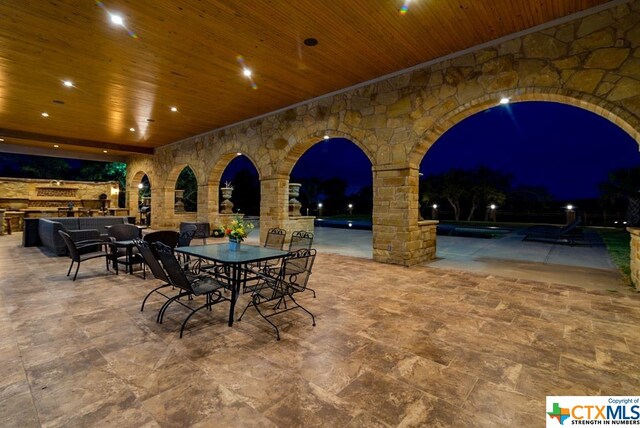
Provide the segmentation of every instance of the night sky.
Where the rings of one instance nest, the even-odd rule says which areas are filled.
[[[598,184],[607,180],[608,173],[616,168],[640,166],[640,154],[638,144],[620,128],[598,115],[582,109],[558,103],[540,102],[525,102],[498,106],[478,113],[464,120],[445,133],[428,151],[421,164],[420,171],[426,175],[441,173],[451,168],[471,169],[483,165],[513,175],[513,185],[544,186],[560,201],[599,197]],[[320,177],[327,178],[335,176],[345,179],[350,184],[346,193],[354,193],[364,186],[371,185],[372,176],[370,163],[362,151],[348,140],[336,138],[314,144],[300,159],[292,171],[292,176],[298,178]],[[237,158],[224,175],[231,178],[234,169],[252,165],[246,158]]]
[[[540,102],[524,102],[495,107],[476,114],[459,123],[442,136],[427,153],[419,169],[426,175],[443,172],[451,168],[471,168],[484,165],[513,175],[515,185],[521,184],[545,186],[559,200],[599,197],[598,184],[606,180],[609,172],[618,168],[640,166],[639,146],[628,134],[611,122],[589,111],[558,103]]]

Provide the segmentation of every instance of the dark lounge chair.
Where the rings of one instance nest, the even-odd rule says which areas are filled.
[[[535,241],[562,244],[575,245],[582,241],[583,236],[582,229],[579,227],[582,221],[580,217],[577,217],[574,221],[564,226],[540,225],[531,227],[525,230],[523,240],[528,241]]]
[[[155,246],[166,275],[170,283],[179,291],[173,296],[168,298],[159,311],[157,318],[157,323],[162,323],[166,311],[172,303],[176,303],[191,311],[182,324],[180,331],[180,338],[182,338],[185,327],[190,318],[197,312],[203,309],[207,309],[211,310],[214,305],[223,302],[230,302],[231,300],[223,295],[223,293],[228,285],[225,281],[221,281],[210,275],[185,270],[177,260],[172,248],[160,242],[155,242]],[[204,304],[194,308],[181,299],[184,297],[190,300],[199,296],[204,296],[205,300]]]
[[[109,262],[112,261],[116,274],[118,274],[117,255],[117,249],[115,244],[100,237],[96,230],[94,239],[86,239],[78,242],[73,241],[69,234],[63,231],[58,231],[68,249],[71,262],[67,275],[69,276],[74,264],[77,263],[75,272],[73,278],[75,282],[81,262],[96,258],[105,257],[106,269],[109,270]]]

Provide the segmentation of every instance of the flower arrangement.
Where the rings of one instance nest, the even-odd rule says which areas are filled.
[[[238,242],[242,242],[248,235],[250,231],[254,229],[254,225],[249,222],[245,222],[243,218],[239,216],[235,216],[235,217],[229,225],[224,225],[220,227],[224,231],[224,235],[229,237],[229,239]]]

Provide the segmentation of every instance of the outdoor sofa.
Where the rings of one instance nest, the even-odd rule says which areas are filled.
[[[107,231],[104,226],[128,223],[128,218],[125,216],[104,216],[102,217],[63,217],[43,218],[39,219],[38,226],[38,232],[41,244],[57,255],[62,256],[67,254],[67,247],[58,231],[62,230],[68,233],[74,241],[90,239],[95,239],[96,233],[101,236],[107,236]]]

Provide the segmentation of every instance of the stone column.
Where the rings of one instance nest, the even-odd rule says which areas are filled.
[[[430,221],[419,224],[418,189],[419,172],[416,168],[387,166],[375,168],[373,174],[373,257],[375,261],[409,266],[425,262],[435,257],[435,226],[437,222]]]
[[[630,234],[630,270],[631,280],[633,284],[636,288],[640,288],[640,228],[627,228],[627,230]]]
[[[261,188],[260,219],[260,242],[264,243],[266,239],[266,235],[269,228],[278,227],[283,228],[288,217],[289,197],[289,176],[276,176],[263,177],[260,182]]]

